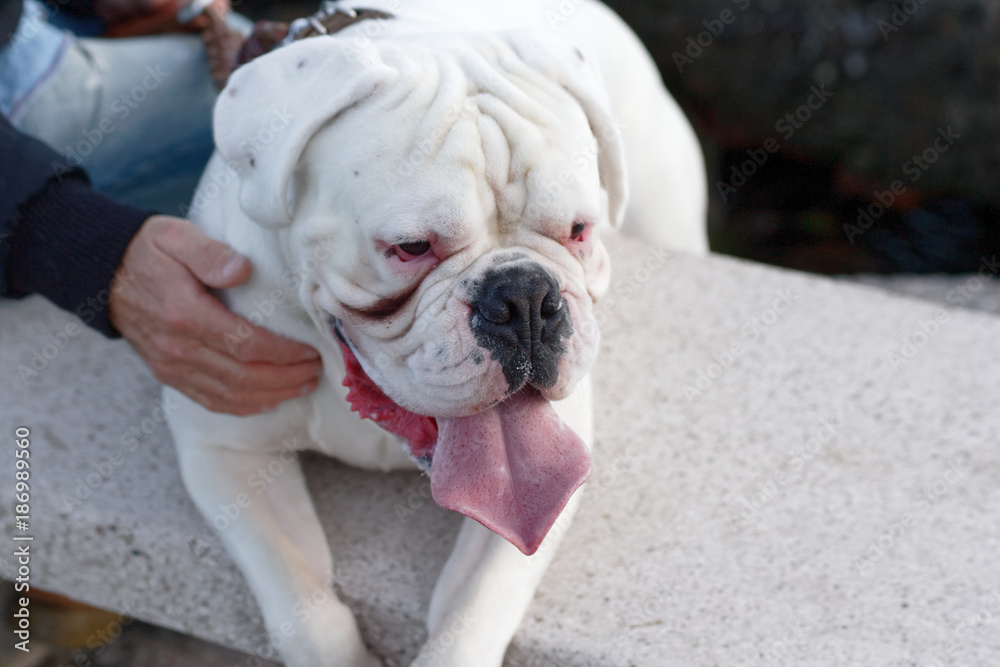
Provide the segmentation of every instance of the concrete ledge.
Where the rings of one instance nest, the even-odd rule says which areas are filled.
[[[621,240],[612,243],[617,282],[601,307],[606,342],[598,370],[597,470],[582,509],[508,654],[509,665],[988,665],[1000,654],[1000,409],[1000,319],[724,258],[663,258],[643,244]],[[169,437],[157,411],[158,386],[124,342],[108,342],[87,331],[66,339],[65,350],[43,349],[73,319],[37,299],[0,303],[0,434],[0,477],[13,480],[13,429],[24,424],[32,431],[31,584],[222,644],[269,656],[259,614],[241,576],[183,493]],[[311,486],[337,560],[343,596],[359,614],[365,635],[390,665],[407,664],[424,637],[423,617],[433,583],[453,539],[457,518],[423,500],[426,480],[411,474],[373,475],[313,456],[308,463]],[[20,379],[18,366],[31,367],[34,350],[52,357],[36,376]],[[0,523],[9,537],[14,531],[10,500],[0,504]],[[13,576],[12,549],[3,549],[2,575]]]
[[[899,294],[934,301],[938,303],[983,311],[1000,316],[1000,280],[997,280],[1000,269],[996,256],[984,256],[978,272],[970,274],[951,275],[945,274],[915,274],[842,276],[841,279],[877,287]]]

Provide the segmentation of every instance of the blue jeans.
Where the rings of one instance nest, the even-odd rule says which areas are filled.
[[[212,107],[217,96],[201,40],[197,35],[175,35],[120,39],[80,38],[52,26],[45,6],[34,0],[26,0],[20,23],[11,41],[0,52],[0,109],[19,130],[39,138],[60,154],[63,165],[83,165],[97,190],[122,203],[175,215],[182,215],[213,149],[211,126]],[[234,24],[245,30],[246,20],[234,15]],[[58,13],[58,4],[50,3],[47,10]]]

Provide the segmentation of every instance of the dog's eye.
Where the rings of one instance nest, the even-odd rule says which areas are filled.
[[[571,229],[570,239],[574,241],[581,241],[585,240],[585,236],[588,226],[586,223],[580,222],[575,222]]]
[[[395,253],[400,260],[405,262],[422,256],[430,251],[431,245],[427,240],[420,242],[401,243],[394,247]]]

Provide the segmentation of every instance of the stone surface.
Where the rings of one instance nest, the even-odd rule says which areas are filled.
[[[596,468],[583,505],[508,654],[508,665],[800,665],[993,664],[1000,653],[1000,449],[1000,412],[995,407],[1000,371],[1000,319],[890,295],[875,290],[719,257],[700,259],[675,256],[656,269],[656,251],[634,241],[612,243],[617,276],[600,310],[606,340],[598,367]],[[65,349],[45,348],[72,319],[37,299],[0,303],[0,434],[0,475],[13,479],[13,430],[22,424],[32,431],[31,581],[34,585],[226,645],[269,655],[254,602],[239,573],[183,493],[166,429],[157,419],[157,385],[126,345],[83,332],[66,340]],[[425,635],[422,620],[437,571],[452,542],[458,518],[422,500],[427,481],[414,474],[366,474],[318,457],[308,458],[309,480],[334,550],[343,596],[359,615],[365,636],[389,665],[406,664]],[[37,375],[21,380],[17,367],[30,365],[35,352],[53,357]],[[9,537],[14,531],[10,502],[0,504],[0,523]],[[3,549],[0,573],[13,575],[11,549]]]
[[[870,275],[861,275],[842,278],[846,280],[881,288],[891,292],[935,302],[944,305],[963,307],[1000,315],[1000,283],[995,274],[985,272],[981,274],[961,275],[894,275],[890,276]]]

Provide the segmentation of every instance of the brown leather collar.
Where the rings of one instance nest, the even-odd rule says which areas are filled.
[[[333,2],[324,2],[319,12],[309,17],[297,19],[289,25],[289,33],[283,43],[287,43],[314,36],[333,34],[355,23],[370,19],[388,19],[393,18],[392,14],[377,10],[362,8],[353,9],[336,7]]]
[[[339,8],[335,2],[323,2],[318,12],[312,16],[297,19],[290,24],[267,21],[260,21],[256,23],[250,36],[240,44],[241,38],[221,20],[213,21],[211,26],[202,35],[207,47],[213,77],[221,90],[233,70],[274,49],[298,40],[324,35],[332,35],[356,23],[370,19],[392,19],[394,15],[383,11],[363,8]]]

